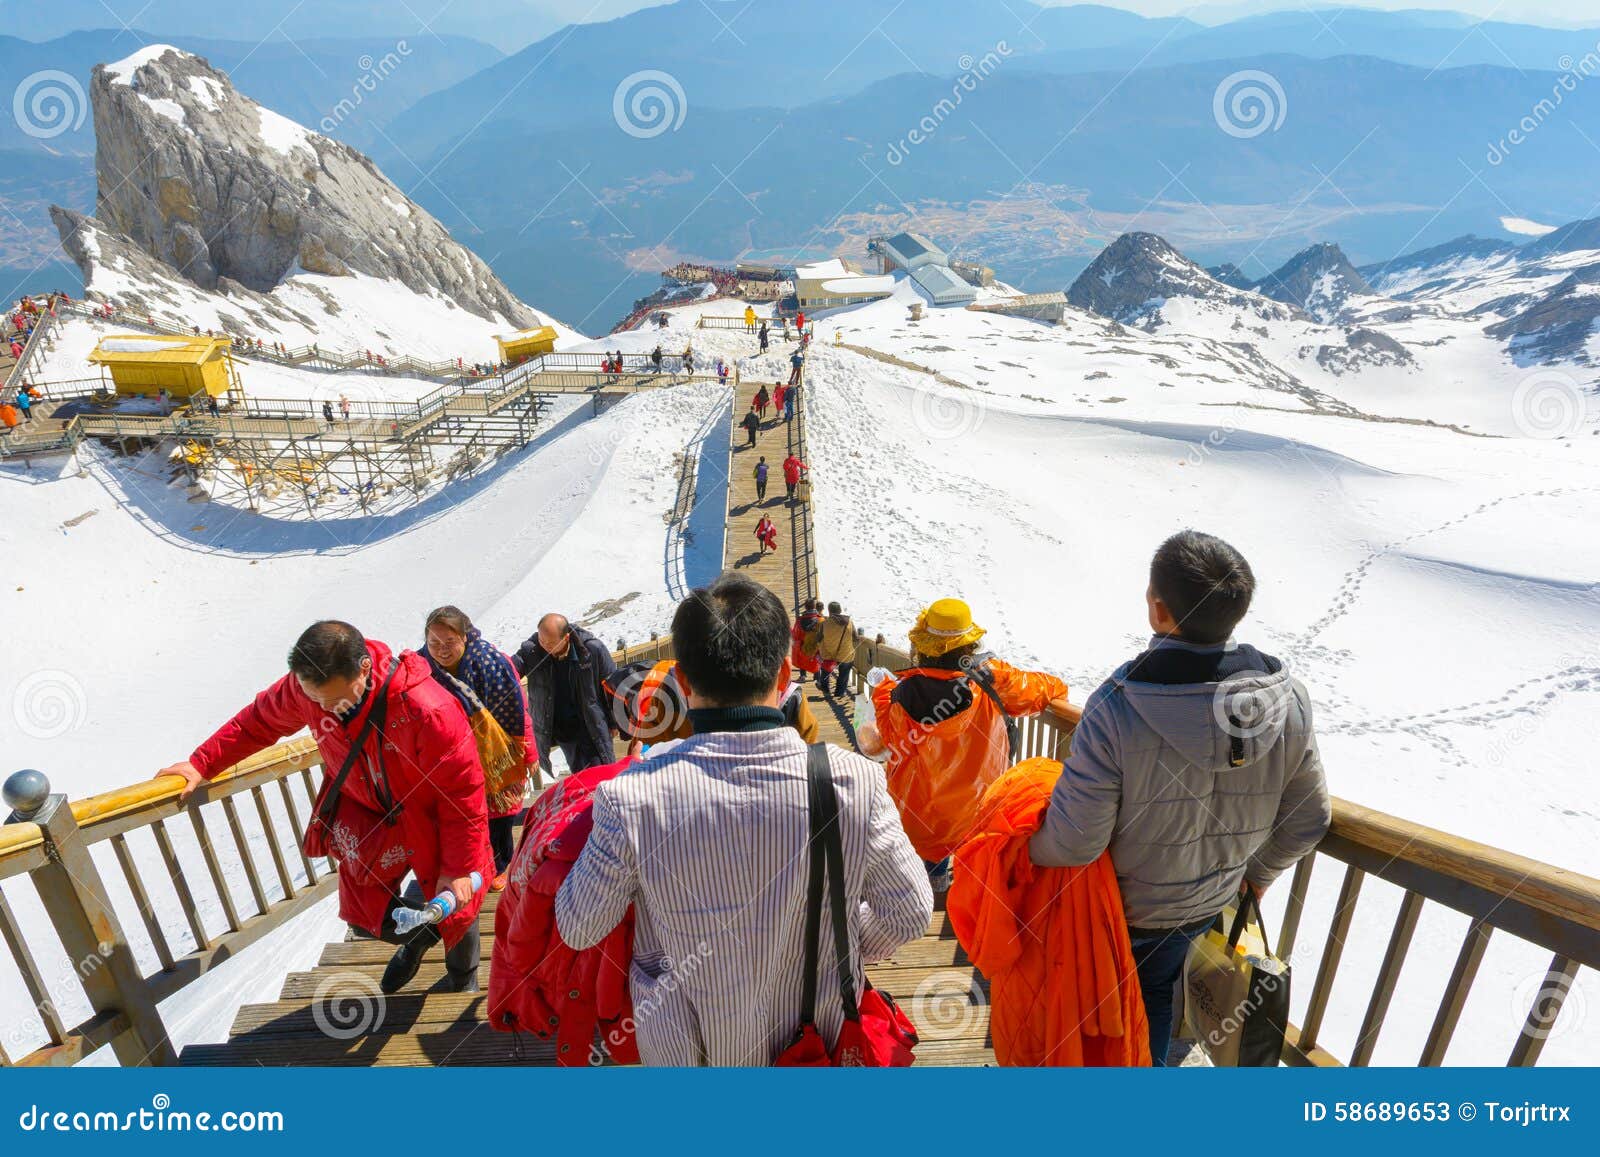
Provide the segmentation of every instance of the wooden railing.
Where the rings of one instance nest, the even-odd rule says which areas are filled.
[[[0,1053],[0,1064],[73,1064],[101,1046],[110,1046],[123,1064],[163,1064],[176,1059],[155,1005],[335,891],[332,865],[302,855],[303,821],[316,792],[317,749],[307,738],[265,752],[212,780],[187,805],[178,801],[178,780],[147,781],[70,804],[24,774],[7,782],[7,803],[19,810],[0,831],[0,881],[28,876],[57,935],[91,1015],[69,1026],[4,894],[0,892],[0,927],[49,1041],[19,1058]],[[1508,1054],[1508,1065],[1536,1064],[1580,967],[1600,968],[1600,881],[1335,798],[1331,827],[1320,846],[1292,872],[1278,932],[1278,956],[1297,960],[1312,875],[1321,860],[1343,865],[1338,894],[1314,970],[1297,969],[1311,990],[1299,1023],[1290,1026],[1282,1060],[1291,1065],[1332,1066],[1341,1063],[1319,1043],[1363,884],[1369,876],[1400,888],[1400,905],[1357,1030],[1349,1064],[1370,1064],[1425,905],[1441,905],[1469,918],[1417,1064],[1442,1065],[1491,938],[1497,932],[1549,953],[1548,969]],[[130,951],[123,911],[112,899],[90,847],[107,842],[158,967],[143,972]],[[1078,715],[1051,711],[1021,721],[1022,756],[1066,759]],[[164,924],[128,836],[147,828],[184,921],[176,930]],[[212,930],[167,822],[186,813],[204,872],[205,895],[219,907],[224,928]],[[857,638],[856,688],[873,665],[903,671],[911,657],[879,638]],[[220,810],[252,900],[252,912],[242,912],[231,890],[215,826]],[[614,651],[618,663],[660,660],[673,655],[670,635]],[[249,796],[272,873],[247,837],[239,804]],[[275,785],[284,823],[268,805]],[[193,943],[182,952],[174,944],[182,937]]]
[[[1301,861],[1292,874],[1275,950],[1284,961],[1295,960],[1313,872],[1321,860],[1343,865],[1337,899],[1310,983],[1310,994],[1300,1024],[1290,1026],[1282,1060],[1290,1065],[1337,1066],[1342,1063],[1319,1043],[1343,960],[1363,883],[1370,876],[1401,888],[1400,904],[1347,1063],[1360,1067],[1371,1063],[1425,904],[1441,905],[1467,916],[1469,920],[1416,1064],[1428,1067],[1442,1065],[1493,933],[1498,931],[1550,954],[1543,980],[1529,1000],[1526,1018],[1507,1054],[1508,1066],[1534,1065],[1555,1026],[1580,967],[1600,970],[1600,881],[1336,798],[1330,829],[1314,853]],[[1022,756],[1065,760],[1079,713],[1050,711],[1021,720]],[[911,665],[910,655],[877,639],[859,638],[853,682],[858,691],[873,665],[900,672]],[[1296,985],[1307,982],[1303,969]]]
[[[149,780],[68,804],[39,773],[22,772],[6,781],[6,803],[16,810],[0,832],[0,881],[25,877],[31,882],[68,962],[52,986],[4,893],[0,891],[0,928],[48,1041],[18,1058],[0,1051],[0,1064],[69,1065],[108,1045],[123,1065],[176,1063],[176,1055],[156,1006],[162,1001],[334,892],[337,882],[330,863],[308,859],[300,850],[304,823],[317,789],[311,772],[321,761],[310,739],[284,744],[240,764],[200,788],[188,803],[180,802],[178,779]],[[117,874],[132,907],[116,904],[91,848],[109,842]],[[223,838],[242,867],[251,907],[242,909],[224,868]],[[137,920],[158,967],[147,973],[137,961],[126,930]],[[183,919],[180,926],[163,920],[154,884],[168,886]],[[87,1018],[69,1026],[59,1010],[86,1002],[91,1010]],[[156,855],[137,854],[128,837],[148,830]],[[179,848],[205,865],[204,882],[185,872]],[[259,838],[251,841],[240,805],[247,802],[257,819]],[[186,814],[193,844],[167,822]],[[219,909],[223,927],[213,927]],[[229,834],[220,836],[219,817]]]

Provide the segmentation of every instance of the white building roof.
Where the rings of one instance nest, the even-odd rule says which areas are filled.
[[[912,280],[938,304],[969,303],[976,300],[978,291],[946,266],[930,264],[916,269],[911,273]]]

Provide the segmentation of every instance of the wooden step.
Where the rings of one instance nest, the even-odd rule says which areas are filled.
[[[884,963],[894,966],[952,965],[968,961],[964,951],[953,937],[937,937],[929,936],[903,945]],[[334,943],[326,946],[318,963],[319,968],[342,968],[353,966],[382,966],[394,955],[395,948],[387,943],[373,940],[357,940]],[[486,962],[492,958],[494,936],[480,936],[480,958]],[[425,954],[424,961],[442,961],[444,956],[443,945],[436,945]]]
[[[897,995],[913,993],[923,983],[954,989],[982,982],[970,965],[924,964],[868,966],[867,974],[872,983]],[[338,975],[366,977],[375,982],[383,972],[382,964],[366,964],[288,973],[280,993],[281,1000],[310,1000],[324,984],[336,986]],[[410,994],[420,994],[442,983],[445,974],[442,959],[431,958],[424,961],[417,975],[403,992]],[[487,968],[480,971],[480,984],[487,988],[488,972]]]
[[[200,1066],[353,1066],[357,1067],[510,1066],[550,1067],[556,1064],[556,1044],[527,1034],[507,1034],[482,1026],[396,1036],[364,1037],[343,1041],[321,1036],[265,1038],[246,1047],[236,1040],[225,1044],[192,1045],[182,1051],[182,1064]],[[916,1065],[934,1067],[974,1067],[994,1064],[993,1049],[980,1040],[928,1040],[918,1045]]]
[[[319,966],[369,962],[381,959],[386,961],[394,951],[394,947],[364,934],[328,944],[318,962]],[[924,939],[954,939],[954,933],[947,914],[942,910],[936,910],[930,919]],[[480,914],[478,925],[482,944],[480,956],[487,958],[491,955],[495,931],[493,910]],[[443,948],[433,948],[428,954],[442,956]]]
[[[990,1016],[982,988],[972,983],[970,975],[964,984],[952,976],[946,984],[930,983],[897,996],[925,1039],[940,1040],[985,1036]],[[384,999],[380,1016],[375,1006],[369,1016],[368,1035],[408,1034],[416,1031],[439,1032],[485,1022],[488,1008],[486,993],[404,993]],[[338,1015],[338,993],[323,1001],[289,1000],[243,1006],[229,1031],[244,1044],[267,1037],[323,1035],[323,1025],[339,1025],[344,1018]],[[354,1022],[359,1022],[361,1009],[351,1005]]]

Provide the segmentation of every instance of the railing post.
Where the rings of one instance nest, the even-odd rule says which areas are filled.
[[[28,822],[39,826],[49,863],[32,874],[38,895],[96,1013],[122,1013],[131,1029],[113,1039],[111,1046],[123,1066],[175,1065],[178,1059],[113,908],[112,902],[64,794],[51,794],[48,780],[41,772],[26,770],[11,775],[4,783],[3,798],[13,811],[7,822]]]

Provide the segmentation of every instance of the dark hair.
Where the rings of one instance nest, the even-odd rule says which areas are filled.
[[[425,621],[425,632],[436,625],[443,625],[464,637],[469,635],[472,629],[472,622],[464,612],[452,605],[446,605],[431,611]]]
[[[362,660],[368,658],[366,641],[360,631],[350,623],[334,620],[325,620],[314,623],[303,632],[288,653],[288,667],[293,674],[313,685],[319,685],[335,678],[353,679],[359,674]]]
[[[833,601],[828,604],[827,609],[830,614],[842,614],[842,606],[838,601]]]
[[[1217,537],[1187,529],[1166,539],[1154,554],[1150,571],[1150,585],[1178,624],[1178,632],[1185,640],[1209,646],[1226,641],[1249,608],[1256,582],[1248,562],[1234,547]]]
[[[709,587],[694,590],[677,608],[671,625],[675,656],[697,697],[710,704],[728,707],[749,705],[766,697],[772,690],[790,646],[789,619],[778,597],[765,587],[743,575],[727,571]]]
[[[938,656],[929,656],[918,654],[914,656],[916,666],[925,668],[947,670],[965,670],[972,666],[971,658],[977,651],[980,644],[976,642],[964,644]]]

